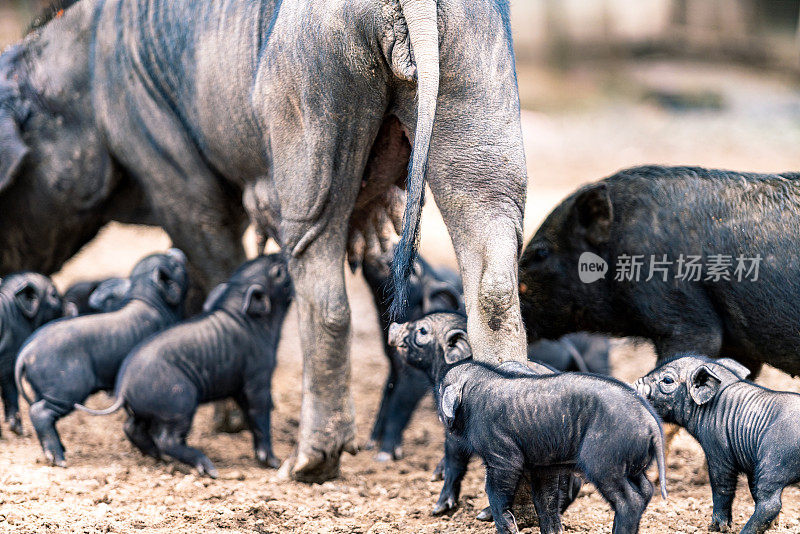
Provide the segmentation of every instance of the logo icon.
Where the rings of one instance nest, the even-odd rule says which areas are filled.
[[[606,277],[605,276],[608,271],[608,264],[603,258],[591,252],[583,252],[579,258],[578,267],[578,272],[580,280],[584,283],[589,284]]]

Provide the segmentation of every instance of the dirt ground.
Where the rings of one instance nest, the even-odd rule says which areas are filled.
[[[472,519],[485,504],[482,467],[475,462],[464,484],[460,508],[451,516],[434,518],[429,513],[442,484],[428,479],[442,452],[442,430],[427,399],[406,431],[406,459],[387,464],[376,463],[368,451],[343,458],[341,479],[320,485],[275,481],[275,471],[260,468],[253,459],[249,434],[217,435],[211,432],[211,410],[205,406],[197,416],[189,443],[203,448],[222,473],[219,480],[201,479],[182,467],[143,458],[122,436],[122,414],[101,418],[73,413],[58,426],[67,449],[68,469],[46,467],[27,418],[25,438],[14,437],[5,427],[0,446],[0,531],[5,532],[420,532],[493,532],[495,527]],[[603,177],[624,166],[643,163],[683,163],[761,171],[800,170],[800,93],[797,85],[774,75],[703,65],[650,62],[619,65],[558,75],[531,68],[520,68],[523,104],[538,112],[524,112],[523,123],[531,182],[526,217],[526,236],[530,235],[552,206],[579,184]],[[702,450],[685,434],[679,435],[668,463],[669,500],[653,499],[642,521],[642,533],[705,533],[711,510],[710,490],[704,476]],[[377,319],[363,280],[350,276],[348,280],[353,316],[353,383],[360,442],[367,439],[387,367],[378,338]],[[159,230],[111,225],[55,278],[62,288],[76,280],[125,273],[142,254],[168,247],[170,241]],[[278,456],[289,456],[297,432],[301,365],[296,319],[292,312],[285,326],[273,388],[275,400],[273,438]],[[613,513],[596,493],[586,489],[563,517],[567,533],[610,533]],[[654,87],[685,91],[712,89],[722,95],[722,110],[677,112],[656,105],[644,96]],[[629,381],[648,371],[655,359],[647,346],[618,342],[613,353],[614,375]],[[432,202],[424,214],[423,251],[434,263],[454,264],[448,238]],[[781,524],[774,532],[800,532],[800,488],[786,489]],[[759,381],[776,388],[800,391],[800,382],[769,368]],[[752,502],[743,483],[734,508],[734,521],[739,529],[752,511]],[[109,400],[101,394],[91,404],[104,406]]]

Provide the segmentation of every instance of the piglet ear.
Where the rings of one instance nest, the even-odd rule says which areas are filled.
[[[710,368],[706,365],[701,365],[693,371],[690,377],[688,387],[689,393],[693,401],[698,405],[702,405],[707,403],[712,400],[718,391],[721,384],[721,380],[717,374]]]
[[[243,308],[243,313],[254,316],[265,316],[269,314],[271,310],[271,306],[268,294],[264,288],[260,285],[253,285],[248,288],[245,296]]]
[[[447,364],[454,364],[472,357],[471,347],[467,340],[467,333],[461,329],[454,329],[447,333],[445,342],[444,357]]]
[[[203,305],[202,311],[205,313],[209,312],[213,310],[219,305],[222,296],[225,292],[229,285],[226,283],[221,283],[214,288],[208,295]]]
[[[28,319],[33,319],[38,313],[41,302],[41,297],[33,284],[27,282],[23,287],[17,290],[15,294],[15,301],[18,307]]]
[[[465,308],[461,292],[453,284],[443,281],[436,281],[426,284],[423,293],[423,312],[426,314],[441,311],[449,311],[464,310]]]
[[[166,302],[172,306],[177,306],[181,301],[181,289],[179,284],[171,278],[169,272],[161,267],[157,267],[153,273],[153,280],[162,291]]]
[[[456,415],[461,404],[462,398],[462,394],[464,382],[445,386],[440,398],[440,419],[443,424],[448,430],[452,430],[455,424]]]
[[[735,374],[739,379],[745,380],[751,373],[749,369],[745,366],[737,361],[729,358],[722,358],[717,360],[714,362],[726,368]]]

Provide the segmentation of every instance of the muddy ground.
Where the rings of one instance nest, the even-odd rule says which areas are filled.
[[[101,418],[76,413],[63,420],[59,427],[68,452],[68,469],[47,467],[26,418],[26,435],[20,439],[4,429],[0,452],[0,532],[493,532],[493,526],[472,519],[485,504],[482,467],[475,462],[463,486],[461,506],[453,515],[434,519],[429,513],[441,485],[428,479],[441,454],[442,432],[428,398],[416,415],[406,435],[405,460],[380,465],[368,451],[343,458],[341,479],[320,485],[275,481],[275,471],[260,468],[252,457],[250,435],[218,435],[211,432],[210,407],[200,409],[189,442],[204,449],[220,470],[220,480],[199,478],[184,468],[143,458],[122,436],[122,414]],[[519,72],[523,103],[533,111],[524,112],[523,123],[531,182],[526,217],[526,235],[530,235],[551,206],[578,185],[604,176],[621,167],[641,163],[685,163],[760,171],[800,170],[800,95],[796,84],[777,75],[709,65],[645,62],[571,71],[565,76],[525,67]],[[702,452],[689,436],[680,434],[668,463],[669,500],[654,499],[643,518],[642,533],[705,533],[711,510],[710,490],[704,476]],[[361,443],[368,436],[387,366],[379,343],[376,316],[365,286],[358,276],[348,278],[353,316],[353,385]],[[111,225],[56,277],[62,289],[72,281],[127,272],[140,255],[169,246],[169,240],[159,230]],[[294,444],[299,410],[301,361],[295,314],[291,314],[285,327],[273,389],[276,403],[273,434],[277,454],[285,459]],[[597,494],[587,489],[563,517],[566,532],[610,533],[612,512]],[[661,106],[649,96],[654,88],[691,93],[711,89],[720,95],[723,109],[679,111]],[[619,342],[613,353],[614,374],[629,381],[649,370],[655,360],[648,346]],[[435,263],[453,264],[452,250],[433,203],[427,205],[423,228],[423,252]],[[800,532],[800,488],[785,491],[782,523],[774,532]],[[771,386],[800,392],[800,382],[769,368],[759,381]],[[735,523],[740,529],[753,508],[744,483],[735,504]],[[94,406],[106,405],[108,398],[101,394],[91,401]]]

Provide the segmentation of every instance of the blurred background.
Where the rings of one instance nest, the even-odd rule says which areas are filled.
[[[525,225],[526,239],[555,204],[582,183],[600,179],[623,167],[647,163],[688,164],[756,171],[800,171],[800,0],[511,0],[524,133],[530,182]],[[49,2],[45,0],[0,0],[0,46],[19,40],[27,26]],[[429,202],[423,219],[422,251],[435,262],[454,264],[454,257],[434,204]],[[117,260],[106,267],[94,257],[91,263],[93,269],[117,270]]]

